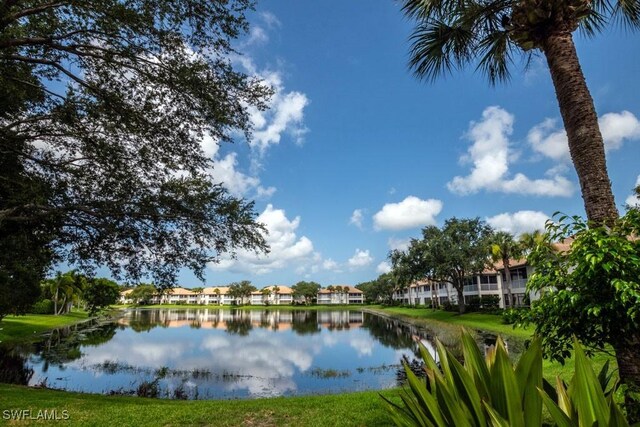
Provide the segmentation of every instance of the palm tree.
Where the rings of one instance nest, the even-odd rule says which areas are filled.
[[[475,62],[492,84],[510,79],[509,67],[521,53],[528,62],[533,52],[539,51],[546,57],[567,135],[572,160],[578,175],[588,220],[600,223],[618,217],[606,166],[603,142],[593,101],[584,78],[571,34],[580,27],[589,36],[602,30],[609,21],[621,23],[628,29],[640,29],[640,0],[468,0],[403,0],[403,13],[417,21],[411,40],[410,66],[418,77],[432,79],[455,68],[461,68]]]
[[[275,304],[278,305],[279,305],[279,300],[280,300],[279,296],[280,287],[276,285],[273,287],[273,291],[275,299]]]
[[[261,291],[262,295],[263,303],[268,304],[269,297],[271,294],[271,290],[268,288],[263,288]]]
[[[221,306],[220,294],[220,290],[219,288],[215,288],[213,292],[215,295],[219,306],[220,304]]]
[[[510,268],[512,259],[517,259],[522,257],[523,253],[522,245],[517,241],[514,238],[510,233],[502,231],[497,231],[492,238],[491,249],[491,257],[494,262],[500,261],[503,265],[505,274],[509,302],[509,306],[513,307],[512,281]]]

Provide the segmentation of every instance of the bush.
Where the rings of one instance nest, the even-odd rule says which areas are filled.
[[[579,343],[574,340],[575,360],[575,371],[569,386],[557,377],[555,388],[542,377],[542,354],[541,339],[535,338],[514,367],[511,362],[502,340],[498,338],[495,348],[484,357],[470,334],[463,329],[462,337],[463,365],[438,341],[436,342],[439,364],[421,343],[420,352],[425,364],[426,379],[420,379],[413,372],[410,365],[403,361],[404,370],[410,388],[401,396],[402,404],[394,403],[383,396],[392,419],[399,426],[516,426],[538,427],[543,425],[543,404],[555,425],[566,426],[592,426],[629,427],[628,423],[613,396],[617,384],[612,385],[608,362],[597,376]]]
[[[500,297],[497,295],[486,295],[481,298],[481,310],[484,312],[495,312],[499,310]]]
[[[54,310],[54,302],[49,299],[43,299],[35,303],[30,311],[34,314],[53,314]]]
[[[449,302],[446,302],[442,304],[441,308],[445,311],[453,312],[457,312],[459,311],[459,307],[457,304],[453,304]]]
[[[530,308],[510,308],[506,309],[502,312],[502,323],[507,324],[511,324],[522,323],[525,316],[529,312]]]

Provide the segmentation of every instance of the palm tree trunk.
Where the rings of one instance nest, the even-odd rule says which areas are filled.
[[[626,338],[621,344],[614,347],[619,370],[619,375],[622,383],[629,387],[629,392],[640,392],[640,358],[637,356],[640,355],[640,334],[633,334]],[[629,420],[630,423],[635,423],[640,421],[640,403],[631,399],[630,393],[626,393],[625,402]]]
[[[505,270],[506,284],[508,293],[509,303],[509,308],[513,308],[512,282],[509,265],[509,261],[508,259],[504,260],[503,258],[503,265]]]
[[[604,146],[593,101],[584,78],[570,31],[560,31],[548,35],[543,42],[543,51],[547,60],[567,135],[571,157],[579,179],[584,204],[588,219],[597,223],[601,223],[619,217],[612,192],[606,165]]]

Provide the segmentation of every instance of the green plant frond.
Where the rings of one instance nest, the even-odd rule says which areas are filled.
[[[495,360],[490,370],[492,405],[500,415],[508,420],[511,426],[517,427],[524,426],[524,420],[521,402],[521,392],[511,363],[502,340],[499,336],[496,342]]]
[[[539,427],[542,422],[542,399],[537,390],[542,387],[542,347],[540,338],[535,338],[531,343],[529,347],[521,356],[516,367],[515,372],[517,383],[520,387],[522,404],[524,411],[527,415],[525,418],[525,425],[529,427]]]
[[[604,393],[600,387],[594,371],[577,339],[574,339],[575,369],[576,369],[572,386],[575,387],[571,391],[574,397],[574,402],[579,418],[584,425],[592,425],[596,423],[599,425],[607,425],[609,413]]]
[[[507,31],[495,31],[488,34],[479,42],[478,46],[481,57],[477,67],[488,79],[492,86],[498,82],[507,82],[510,78],[509,66],[513,64],[512,45]]]
[[[436,379],[438,386],[436,390],[436,396],[440,410],[448,425],[463,426],[472,426],[472,417],[468,408],[464,405],[456,394],[456,390],[453,386],[453,383],[447,383],[445,378],[444,380]]]
[[[465,368],[472,377],[477,388],[481,398],[485,400],[490,400],[489,393],[490,376],[488,367],[478,347],[470,333],[465,329],[463,329],[462,336],[462,345]]]
[[[542,390],[538,388],[538,390],[549,413],[555,424],[559,427],[571,427],[574,425],[572,421],[562,409]]]
[[[602,32],[607,23],[606,16],[593,8],[588,15],[584,17],[580,23],[580,27],[579,28],[580,32],[588,37],[593,37],[598,33]]]
[[[428,420],[431,425],[439,425],[437,426],[445,425],[438,408],[436,400],[421,381],[416,376],[407,365],[403,363],[409,385],[413,393],[419,414],[424,414],[424,418]]]
[[[422,20],[437,17],[442,17],[447,16],[453,13],[457,10],[464,4],[464,0],[403,0],[401,10],[407,16],[415,19]]]
[[[636,30],[640,29],[640,0],[618,0],[614,7],[612,16],[616,24],[620,25],[627,29]]]
[[[506,420],[492,407],[486,402],[483,402],[484,406],[486,410],[489,415],[490,425],[494,427],[510,427],[510,423]]]
[[[418,78],[433,80],[442,75],[466,64],[472,59],[475,41],[471,32],[467,29],[458,25],[449,25],[446,21],[428,20],[417,25],[410,38],[411,44],[409,66]]]

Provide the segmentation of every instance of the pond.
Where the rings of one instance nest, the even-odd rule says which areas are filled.
[[[405,356],[411,361],[418,354],[416,340],[420,340],[432,350],[432,333],[401,322],[358,310],[315,311],[311,310],[237,310],[220,308],[210,309],[139,309],[125,311],[119,319],[98,323],[94,322],[54,331],[44,340],[35,344],[0,348],[0,381],[74,391],[184,399],[248,398],[331,393],[397,387],[401,359]],[[455,338],[448,344],[455,348]]]

